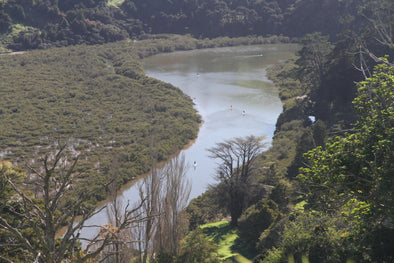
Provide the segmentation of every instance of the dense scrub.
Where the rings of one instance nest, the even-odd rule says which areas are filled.
[[[145,76],[139,59],[144,53],[145,43],[124,42],[103,46],[81,46],[29,52],[22,55],[0,56],[1,77],[0,118],[2,124],[0,128],[0,143],[2,158],[7,159],[18,160],[33,158],[58,141],[67,142],[75,153],[84,152],[87,156],[86,166],[91,168],[90,176],[94,176],[97,182],[106,183],[104,175],[108,175],[110,170],[116,169],[120,184],[150,170],[153,155],[160,161],[166,160],[170,155],[180,149],[196,136],[200,119],[193,108],[193,102],[178,89],[170,85]],[[105,198],[103,193],[98,193],[97,199]],[[113,168],[115,159],[118,167]]]

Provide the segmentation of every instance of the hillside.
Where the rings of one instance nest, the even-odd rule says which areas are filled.
[[[290,37],[301,37],[305,34],[317,31],[330,35],[332,39],[337,39],[337,35],[343,27],[350,26],[357,30],[361,27],[359,19],[356,15],[360,6],[359,1],[339,1],[335,0],[319,2],[308,0],[272,0],[268,1],[256,0],[251,1],[209,0],[196,1],[192,0],[146,0],[142,1],[134,0],[109,1],[105,0],[63,1],[25,0],[20,1],[9,0],[0,2],[0,43],[4,50],[22,50],[81,44],[99,44],[133,38],[140,38],[146,34],[174,33],[183,34],[190,34],[197,38],[226,36],[230,37],[252,35],[284,35]]]
[[[222,259],[245,261],[238,253],[256,262],[388,262],[394,261],[393,244],[394,98],[394,2],[389,0],[358,1],[354,0],[108,0],[5,0],[0,3],[0,52],[24,51],[0,55],[0,244],[0,259],[9,262],[60,262],[64,260],[79,262],[111,261],[116,262],[218,262]],[[145,76],[140,63],[141,58],[161,52],[246,44],[273,43],[277,41],[298,41],[302,47],[293,58],[269,70],[269,77],[278,86],[284,107],[277,121],[272,147],[234,169],[231,158],[217,168],[218,175],[229,174],[233,177],[211,186],[207,192],[191,201],[185,211],[180,210],[179,195],[181,182],[165,185],[155,172],[147,179],[145,200],[138,210],[120,215],[117,199],[112,200],[113,222],[100,227],[97,244],[82,252],[78,231],[70,230],[68,236],[55,238],[54,222],[61,226],[72,226],[77,214],[83,217],[94,210],[85,209],[85,195],[95,205],[116,187],[151,169],[153,164],[166,159],[196,137],[200,120],[193,107],[193,102],[175,87]],[[64,174],[63,166],[51,171],[44,163],[45,182],[38,168],[30,174],[20,168],[23,159],[38,167],[44,154],[53,151],[62,143],[68,143],[68,156],[83,152],[75,169],[78,179],[68,177],[60,189],[58,181]],[[170,161],[169,174],[164,182],[172,183],[181,178],[182,164]],[[226,222],[212,224],[212,228],[201,230],[200,225],[229,219],[229,215],[234,215],[228,228]],[[247,141],[239,139],[231,142],[242,146]],[[56,260],[45,260],[55,255],[60,255]],[[185,36],[158,33],[191,34]],[[58,203],[48,200],[54,196]]]

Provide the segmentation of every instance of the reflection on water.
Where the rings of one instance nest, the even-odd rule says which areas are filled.
[[[267,67],[291,56],[298,47],[295,45],[266,45],[262,46],[253,46],[221,48],[170,53],[158,55],[148,58],[143,61],[146,73],[150,76],[172,84],[178,87],[193,99],[196,109],[202,117],[203,121],[198,137],[194,144],[182,152],[185,156],[186,160],[190,167],[188,176],[192,183],[191,198],[195,198],[206,190],[207,186],[214,183],[215,161],[209,158],[206,149],[212,147],[217,143],[231,138],[251,135],[260,136],[265,135],[270,143],[274,131],[276,120],[282,109],[282,104],[278,97],[278,91],[266,77],[266,71]],[[123,199],[133,203],[137,201],[138,193],[137,188],[132,186],[121,194]],[[87,224],[103,225],[107,222],[106,213],[103,212],[90,219]],[[86,231],[84,236],[92,236],[93,234]],[[195,161],[197,166],[193,167]]]
[[[295,45],[265,45],[263,46],[253,46],[207,49],[157,55],[144,60],[144,67],[149,76],[168,82],[180,88],[194,100],[196,108],[201,115],[204,122],[195,144],[184,152],[189,163],[198,162],[198,168],[189,172],[191,178],[193,182],[191,197],[196,197],[206,190],[207,185],[215,182],[213,177],[215,170],[215,161],[208,158],[206,149],[212,147],[215,143],[236,137],[251,135],[266,135],[269,142],[274,132],[276,120],[282,109],[282,105],[278,97],[278,91],[267,78],[266,73],[267,67],[291,56],[297,48]]]

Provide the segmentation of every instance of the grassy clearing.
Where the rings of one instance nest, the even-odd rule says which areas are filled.
[[[236,241],[238,238],[238,230],[230,225],[229,221],[218,221],[220,222],[211,223],[200,226],[209,239],[215,243],[218,247],[218,253],[222,261],[229,262],[248,263],[252,261],[245,257],[247,256],[241,254],[236,247]]]

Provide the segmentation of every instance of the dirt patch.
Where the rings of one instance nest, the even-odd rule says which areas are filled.
[[[0,54],[0,56],[7,55],[17,55],[26,53],[26,51],[20,51],[16,52],[4,53]]]

